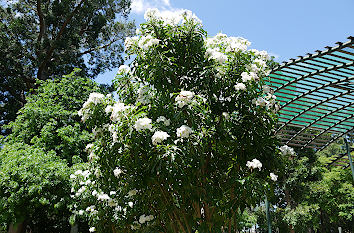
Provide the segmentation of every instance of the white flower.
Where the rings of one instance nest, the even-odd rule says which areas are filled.
[[[276,181],[277,181],[278,176],[273,173],[270,173],[271,180]]]
[[[95,232],[96,230],[96,228],[94,227],[90,227],[89,230],[89,232]]]
[[[151,221],[155,218],[154,217],[153,215],[145,216],[145,214],[141,215],[139,218],[139,222],[140,224],[144,224],[146,222]]]
[[[99,193],[95,190],[93,191],[92,192],[92,196],[95,196]]]
[[[102,103],[105,96],[102,94],[94,92],[95,93],[90,93],[88,100],[84,103],[82,108],[78,111],[78,115],[82,117],[82,121],[84,122],[89,118],[91,114],[90,109],[91,105],[98,105],[96,104]]]
[[[111,207],[115,207],[117,204],[113,199],[109,199],[108,201],[108,205]]]
[[[126,65],[121,65],[118,70],[118,73],[121,74],[126,74],[130,73],[130,67]]]
[[[84,213],[84,210],[79,210],[78,214],[81,215],[85,214]]]
[[[241,75],[242,79],[242,82],[247,82],[252,80],[252,78],[247,72],[243,72]]]
[[[150,90],[151,89],[147,86],[143,86],[139,88],[137,92],[138,92],[137,102],[139,102],[143,104],[149,104],[151,101],[151,96],[149,92]]]
[[[147,36],[142,36],[139,41],[138,44],[138,45],[142,50],[146,50],[150,48],[149,47],[159,44],[160,40],[152,37],[153,36],[149,35]]]
[[[152,221],[154,218],[154,216],[152,215],[150,215],[146,217],[147,222],[148,221]]]
[[[105,96],[103,94],[94,92],[95,93],[90,93],[89,97],[90,98],[86,101],[94,103],[95,104],[101,103],[103,100]]]
[[[227,52],[231,52],[246,51],[247,49],[247,45],[245,41],[247,41],[246,39],[238,37],[232,37],[228,38],[228,46],[227,46],[225,51]]]
[[[138,36],[133,36],[135,37],[126,37],[124,44],[127,51],[128,51],[136,44],[139,39]]]
[[[134,221],[133,224],[132,226],[131,224],[131,228],[132,230],[136,230],[140,229],[140,223],[138,221]]]
[[[70,179],[75,179],[77,177],[73,174],[71,174],[70,177]]]
[[[131,202],[128,202],[129,207],[133,208],[134,203],[130,201]]]
[[[134,189],[135,190],[131,190],[128,192],[128,196],[131,197],[137,194],[138,191]]]
[[[111,113],[111,120],[114,121],[118,121],[122,113],[124,113],[126,110],[132,108],[129,106],[127,106],[123,103],[117,102],[119,103],[115,103],[113,106],[109,107],[107,106],[105,110],[107,110],[106,113],[112,112]]]
[[[78,190],[76,194],[78,195],[76,196],[78,196],[86,190],[86,188],[87,187],[83,186],[79,189]]]
[[[88,212],[94,212],[95,210],[95,206],[93,205],[86,208],[87,213]]]
[[[286,145],[283,146],[279,148],[283,156],[288,155],[294,156],[296,154],[293,148],[290,147]]]
[[[86,170],[82,172],[82,177],[83,175],[85,179],[87,179],[91,173],[89,170]]]
[[[235,86],[235,88],[237,91],[242,90],[246,90],[246,85],[243,83],[237,83]]]
[[[212,58],[216,60],[217,62],[221,64],[227,61],[228,57],[224,54],[220,52],[215,51],[213,54]]]
[[[114,176],[118,178],[120,175],[121,174],[124,172],[119,168],[117,167],[113,170]]]
[[[156,131],[152,137],[152,141],[153,145],[156,145],[162,143],[162,141],[166,140],[169,136],[170,137],[166,132],[162,131]]]
[[[266,64],[264,60],[259,59],[255,59],[253,62],[256,64],[257,64],[261,67],[266,67]]]
[[[255,159],[251,160],[253,161],[247,161],[247,162],[246,166],[250,169],[254,169],[258,168],[260,171],[262,167],[262,164],[259,160]]]
[[[111,196],[116,195],[116,191],[110,191],[110,194]]]
[[[160,13],[158,9],[156,8],[149,8],[145,11],[144,18],[147,21],[153,20],[159,17]]]
[[[270,93],[271,91],[271,90],[270,86],[266,85],[263,85],[263,92],[266,93]]]
[[[146,218],[145,213],[143,216],[142,214],[139,218],[139,222],[140,224],[144,224],[146,222]]]
[[[190,102],[193,98],[195,94],[193,93],[195,92],[187,91],[181,91],[179,95],[175,98],[175,102],[176,101],[179,108],[181,108]]]
[[[156,122],[160,123],[158,122],[163,122],[165,126],[169,126],[170,124],[170,119],[167,119],[167,118],[163,116],[159,116],[156,121]]]
[[[101,201],[110,200],[110,196],[109,198],[108,194],[107,194],[101,193],[103,194],[98,194],[97,196],[97,200]]]
[[[177,137],[186,138],[188,138],[190,134],[191,132],[192,134],[192,129],[189,127],[185,125],[183,125],[179,128],[177,128]]]
[[[208,60],[213,59],[217,61],[218,63],[223,64],[228,59],[227,55],[226,55],[221,52],[220,52],[218,48],[213,48],[215,49],[208,48],[206,51],[205,56]]]
[[[269,102],[264,99],[265,98],[259,97],[254,101],[257,106],[266,106]]]
[[[230,118],[230,114],[226,112],[223,112],[222,115],[226,120],[229,120]]]
[[[113,106],[109,105],[107,105],[105,109],[106,114],[110,114],[113,110]]]
[[[152,130],[152,124],[151,126],[152,120],[148,118],[139,118],[135,123],[135,125],[134,126],[137,131],[140,131],[146,129]]]

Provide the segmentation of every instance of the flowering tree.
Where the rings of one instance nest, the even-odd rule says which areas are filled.
[[[276,179],[278,158],[274,133],[277,105],[269,87],[264,84],[271,62],[265,51],[247,50],[250,43],[246,39],[219,34],[208,39],[199,19],[189,11],[173,15],[165,16],[155,9],[149,9],[145,15],[146,23],[142,24],[135,37],[125,39],[126,54],[137,56],[130,66],[121,66],[115,81],[119,102],[110,96],[93,92],[79,113],[95,135],[95,143],[88,146],[90,165],[89,170],[79,170],[71,176],[73,183],[72,195],[78,202],[73,211],[75,217],[87,216],[91,223],[90,231],[111,232],[231,232],[237,229],[237,217],[245,207],[257,204],[268,188]]]

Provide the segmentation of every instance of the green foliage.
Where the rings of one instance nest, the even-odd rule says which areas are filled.
[[[0,197],[1,209],[0,221],[6,225],[24,220],[36,232],[68,232],[70,227],[69,222],[70,211],[68,207],[73,205],[70,195],[70,184],[69,177],[73,163],[77,170],[82,162],[87,160],[85,146],[93,140],[92,133],[87,131],[78,115],[78,111],[91,92],[102,90],[97,84],[88,78],[84,78],[77,75],[78,70],[59,79],[40,81],[36,94],[28,95],[28,101],[20,111],[15,121],[6,126],[13,132],[1,141],[3,146],[1,151],[0,162],[1,185]]]
[[[67,206],[70,201],[69,191],[70,189],[70,183],[68,178],[70,170],[65,161],[57,157],[54,152],[46,152],[37,147],[19,143],[5,145],[0,152],[0,221],[3,223],[19,223],[26,219],[30,220],[28,223],[35,232],[69,232],[68,217],[69,214]]]
[[[272,202],[277,208],[272,213],[272,221],[274,229],[279,228],[281,232],[290,232],[291,227],[296,232],[306,232],[310,229],[322,232],[336,232],[339,226],[344,230],[351,231],[353,226],[354,204],[354,191],[352,178],[350,168],[344,169],[342,167],[328,166],[331,160],[338,155],[345,152],[343,149],[343,143],[340,139],[340,141],[333,143],[321,152],[317,153],[311,150],[298,150],[298,156],[289,159],[286,165],[285,174],[281,183],[282,184],[277,190],[278,199],[273,199]],[[258,225],[266,227],[265,211],[256,211],[259,220]]]
[[[0,124],[2,125],[14,120],[17,112],[25,103],[25,97],[31,88],[36,88],[36,80],[53,79],[72,72],[74,67],[82,68],[81,75],[93,77],[121,64],[123,49],[122,42],[126,36],[131,34],[134,27],[133,23],[125,21],[130,10],[130,0],[109,0],[89,1],[83,0],[79,1],[69,0],[40,1],[20,0],[18,1],[2,1],[0,6]],[[8,133],[10,131],[2,131],[1,134]]]
[[[91,92],[101,90],[99,86],[90,79],[81,77],[76,75],[76,71],[59,79],[44,81],[39,81],[39,86],[35,94],[28,96],[26,105],[20,110],[16,120],[7,126],[13,132],[4,140],[9,143],[19,142],[39,147],[46,151],[55,151],[58,156],[66,160],[71,164],[76,161],[86,161],[87,156],[83,149],[92,139],[91,133],[87,131],[85,126],[82,124],[77,112]]]

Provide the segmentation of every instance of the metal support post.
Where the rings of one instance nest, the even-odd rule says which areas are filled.
[[[351,151],[348,138],[346,137],[344,137],[344,139],[346,146],[347,153],[349,161],[349,162],[351,169],[353,179],[354,181],[354,169],[351,153]]]
[[[265,196],[265,200],[266,214],[268,229],[268,233],[271,233],[272,232],[271,227],[271,223],[270,208],[269,203],[267,197],[268,196]]]

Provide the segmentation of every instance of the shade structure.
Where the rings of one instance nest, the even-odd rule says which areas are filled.
[[[354,124],[354,37],[348,37],[349,41],[344,43],[338,42],[336,47],[328,47],[323,51],[318,50],[313,54],[308,54],[284,63],[273,69],[270,75],[270,85],[274,91],[280,106],[280,110],[279,123],[277,132],[282,144],[302,148],[314,148],[317,150],[321,150],[337,139],[352,131]]]

